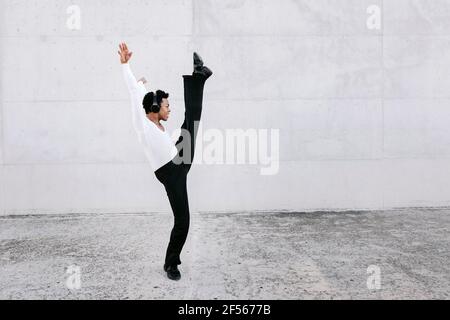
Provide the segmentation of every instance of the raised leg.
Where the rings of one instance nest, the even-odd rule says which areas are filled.
[[[184,135],[183,130],[176,144],[179,156],[181,158],[187,172],[189,172],[194,158],[195,150],[195,144],[199,123],[201,119],[203,99],[203,94],[205,82],[206,80],[204,76],[195,74],[193,75],[187,75],[183,76],[184,84],[185,113],[185,117],[181,129],[187,131],[188,135]],[[188,137],[187,141],[184,137]]]

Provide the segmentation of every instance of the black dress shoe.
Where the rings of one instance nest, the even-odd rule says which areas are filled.
[[[208,67],[204,66],[204,63],[201,57],[195,52],[194,53],[194,70],[193,75],[198,75],[202,76],[206,79],[208,79],[213,73]]]
[[[180,280],[181,276],[180,271],[179,273],[178,266],[176,265],[171,265],[173,266],[164,267],[164,268],[167,273],[168,278],[172,280]]]
[[[202,71],[195,71],[193,72],[193,76],[201,76],[205,78],[205,80],[209,78],[213,73],[208,67],[204,66],[203,66],[201,70]]]
[[[201,71],[202,68],[204,64],[202,59],[195,51],[193,55],[194,61],[194,72],[197,71]]]

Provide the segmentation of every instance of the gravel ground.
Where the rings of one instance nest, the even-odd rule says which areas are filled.
[[[402,209],[389,211],[316,212],[308,213],[198,213],[192,215],[190,232],[182,254],[180,269],[183,278],[177,282],[167,279],[163,267],[164,255],[173,220],[170,214],[102,214],[10,216],[0,218],[0,299],[255,299],[450,299],[450,253],[449,246],[450,209]],[[67,280],[80,279],[74,283]]]

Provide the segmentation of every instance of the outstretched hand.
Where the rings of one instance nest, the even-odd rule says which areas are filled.
[[[128,62],[132,56],[133,52],[130,52],[125,42],[118,45],[120,49],[118,52],[118,53],[120,56],[120,60],[122,64],[124,64],[128,63]]]

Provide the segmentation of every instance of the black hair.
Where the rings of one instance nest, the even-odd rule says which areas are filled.
[[[143,103],[143,107],[145,110],[146,114],[152,112],[152,108],[154,96],[154,92],[149,92],[144,96]],[[165,92],[161,90],[157,90],[156,92],[157,102],[159,106],[165,97],[166,99],[169,97],[169,93]]]

